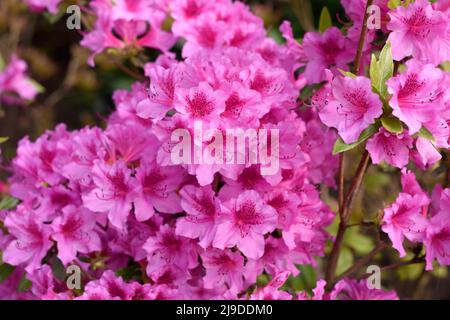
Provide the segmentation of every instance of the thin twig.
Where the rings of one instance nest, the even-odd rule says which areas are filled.
[[[368,166],[370,158],[369,153],[365,151],[362,156],[355,176],[346,196],[344,204],[344,208],[343,217],[347,222],[349,218],[353,208],[354,201],[360,190],[364,175]]]
[[[367,31],[367,23],[369,14],[368,10],[371,5],[373,4],[373,0],[368,0],[366,4],[364,18],[360,36],[358,46],[357,52],[354,64],[354,72],[357,76],[358,75],[360,70],[362,57],[362,54]]]
[[[333,287],[335,274],[342,244],[349,219],[350,219],[354,201],[359,191],[362,184],[364,174],[365,174],[369,161],[369,157],[366,151],[361,158],[359,166],[357,171],[353,179],[349,192],[352,191],[352,193],[348,193],[345,200],[336,238],[334,242],[332,250],[330,254],[327,266],[326,275],[327,288],[330,289]]]
[[[400,267],[411,265],[424,263],[425,262],[425,258],[423,257],[415,257],[410,260],[404,261],[400,261],[395,263],[381,268],[382,273],[384,271],[386,271],[396,269]],[[364,274],[359,278],[362,279],[367,278],[371,274]]]

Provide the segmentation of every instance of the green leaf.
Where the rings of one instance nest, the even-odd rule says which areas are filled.
[[[5,264],[0,265],[0,283],[1,283],[7,279],[11,274],[14,271],[15,267],[8,264],[5,263]]]
[[[51,265],[52,272],[56,279],[61,280],[59,281],[64,281],[66,277],[66,270],[62,262],[55,256]]]
[[[435,139],[433,135],[427,128],[423,127],[422,127],[418,133],[418,137],[419,136],[431,141],[435,141]]]
[[[23,276],[18,285],[18,292],[24,292],[28,291],[31,287],[32,286],[32,282],[24,277]]]
[[[1,72],[4,68],[6,64],[1,54],[0,55],[0,70]]]
[[[384,128],[388,131],[395,134],[398,134],[403,132],[403,125],[399,119],[392,117],[382,117],[381,120],[381,122]]]
[[[307,288],[314,288],[316,285],[317,280],[316,277],[315,269],[310,265],[301,265],[297,267],[301,270],[300,276],[304,281],[305,284]]]
[[[10,138],[6,137],[0,137],[0,144],[4,143],[5,142]]]
[[[129,281],[134,280],[138,280],[142,278],[142,271],[140,265],[136,263],[133,263],[125,268],[119,269],[116,271],[116,275],[122,277],[124,280]]]
[[[257,282],[256,280],[257,287],[264,287],[270,280],[268,275],[266,274],[262,274],[257,277]]]
[[[357,76],[351,72],[340,69],[339,70],[341,73],[342,74],[345,76],[352,78],[356,78]]]
[[[378,131],[379,127],[379,125],[373,124],[363,131],[360,136],[357,142],[350,144],[345,144],[343,140],[339,137],[336,142],[333,148],[333,155],[350,150],[354,148],[360,144],[368,139]]]
[[[300,271],[299,275],[295,277],[289,277],[285,284],[280,288],[283,290],[306,291],[310,294],[316,286],[317,279],[315,269],[310,265],[297,265],[297,267]]]
[[[408,7],[411,2],[411,0],[404,0],[403,5],[404,7]]]
[[[380,53],[379,64],[381,74],[386,80],[392,77],[394,69],[394,64],[392,54],[391,43],[387,42]]]
[[[371,58],[370,75],[372,83],[372,86],[376,92],[378,92],[383,99],[385,99],[387,94],[387,90],[386,81],[393,76],[394,64],[392,54],[391,46],[390,42],[387,42],[380,54],[378,62],[374,54]]]
[[[389,0],[388,5],[387,5],[390,10],[394,10],[395,9],[402,4],[401,1],[402,0]]]
[[[375,54],[372,54],[371,56],[371,60],[369,72],[372,84],[372,88],[377,92],[379,91],[378,86],[379,88],[380,78],[380,74],[378,62],[376,57]]]
[[[446,61],[442,63],[441,66],[442,69],[447,72],[450,72],[450,61]]]
[[[319,31],[322,32],[323,32],[332,26],[332,21],[331,16],[327,7],[323,7],[321,13],[319,21]]]
[[[0,202],[0,210],[8,210],[14,208],[19,202],[19,200],[15,198],[9,196],[5,196]]]

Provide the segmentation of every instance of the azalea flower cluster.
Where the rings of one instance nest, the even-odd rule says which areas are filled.
[[[96,55],[114,50],[134,54],[150,48],[162,53],[143,68],[148,81],[134,83],[130,90],[118,90],[114,93],[115,111],[107,120],[106,128],[88,127],[72,132],[60,125],[33,141],[26,137],[21,140],[11,167],[10,194],[21,202],[17,207],[1,212],[0,248],[2,261],[16,267],[8,279],[0,284],[0,297],[34,299],[398,299],[395,292],[369,288],[364,280],[341,279],[329,292],[325,290],[326,280],[319,280],[312,295],[282,291],[286,278],[300,274],[297,265],[317,265],[316,258],[324,255],[326,241],[334,240],[325,230],[336,216],[320,197],[320,184],[334,189],[338,162],[332,151],[336,140],[349,148],[367,141],[366,148],[374,164],[384,162],[402,169],[412,161],[422,170],[441,160],[440,148],[448,149],[450,135],[449,75],[439,65],[449,59],[449,5],[421,0],[389,10],[387,0],[374,1],[381,9],[381,30],[368,30],[362,47],[361,67],[356,75],[349,72],[359,46],[366,1],[341,1],[352,24],[343,30],[331,26],[322,32],[307,32],[300,44],[294,37],[289,22],[284,22],[279,29],[285,42],[280,44],[267,36],[262,22],[242,2],[198,0],[155,1],[151,0],[92,0],[86,9],[97,17],[93,28],[83,33],[82,45],[90,50],[89,64],[94,67]],[[394,204],[384,210],[382,230],[388,234],[401,256],[405,256],[404,239],[425,245],[427,269],[431,269],[434,260],[443,265],[450,264],[449,190],[437,186],[431,197],[422,190],[412,172],[404,169],[402,179],[403,189]],[[264,146],[279,159],[279,169],[274,175],[263,175],[263,164],[227,164],[225,160],[234,154],[224,153],[219,163],[174,164],[171,156],[177,144],[171,134],[179,128],[195,135],[195,122],[207,129],[279,129],[280,147]],[[71,291],[53,270],[57,264],[78,266],[83,272],[83,287]],[[312,98],[310,107],[299,107],[299,91],[311,84],[322,84]],[[30,7],[54,12],[59,1],[36,2],[28,0]],[[374,40],[386,36],[389,42],[378,60],[370,54],[380,49]],[[31,290],[24,292],[17,290],[24,277],[31,282]],[[214,137],[204,136],[197,148],[207,147]],[[255,287],[261,276],[271,279],[265,287]],[[170,50],[176,43],[182,46],[180,58]],[[388,66],[381,56],[392,63],[391,74],[380,74]],[[379,61],[383,68],[372,67]],[[246,155],[253,152],[246,146]]]
[[[433,270],[433,261],[436,259],[439,265],[450,265],[450,259],[449,255],[450,249],[450,189],[444,189],[438,184],[430,197],[423,191],[412,172],[404,170],[402,176],[402,191],[393,204],[384,210],[382,230],[387,233],[392,241],[394,247],[399,253],[401,257],[407,256],[403,244],[404,240],[407,239],[412,243],[421,243],[425,245],[426,253],[426,270]]]
[[[399,168],[406,167],[411,159],[421,169],[431,167],[441,159],[439,148],[448,149],[450,136],[450,97],[447,90],[450,78],[448,73],[439,68],[438,64],[449,59],[448,45],[450,28],[449,8],[440,2],[433,4],[426,0],[419,0],[412,3],[406,8],[402,6],[388,12],[389,20],[386,27],[389,32],[388,40],[391,44],[393,60],[399,61],[410,58],[405,64],[405,69],[386,81],[387,94],[375,94],[372,89],[374,79],[370,80],[364,76],[344,76],[333,71],[336,77],[323,75],[329,82],[314,98],[314,104],[319,110],[321,120],[328,126],[336,128],[343,141],[348,145],[357,142],[362,132],[372,125],[377,125],[378,131],[367,143],[367,149],[374,164],[384,162]],[[380,119],[398,123],[399,129],[378,125]],[[352,7],[348,2],[347,6],[352,13]],[[336,45],[341,41],[335,38]],[[382,7],[386,8],[387,0]]]
[[[118,90],[114,95],[116,110],[109,118],[106,129],[87,127],[70,133],[63,124],[32,142],[26,137],[19,144],[10,179],[10,194],[22,202],[16,208],[2,214],[6,232],[1,239],[2,260],[13,266],[32,283],[31,295],[36,298],[83,299],[239,298],[251,293],[259,275],[298,274],[297,264],[316,264],[314,258],[324,254],[325,243],[331,236],[323,229],[330,224],[334,215],[320,198],[316,184],[333,184],[337,161],[330,153],[336,134],[323,126],[313,109],[299,116],[296,111],[299,84],[294,76],[299,54],[287,45],[281,45],[266,37],[262,22],[240,2],[222,1],[213,5],[208,1],[174,1],[170,6],[173,18],[173,34],[167,34],[168,38],[184,37],[183,58],[181,62],[168,52],[144,67],[151,84],[136,82],[130,91]],[[170,134],[176,129],[193,130],[194,121],[200,121],[205,128],[279,129],[282,142],[278,155],[281,168],[273,175],[261,175],[261,165],[248,163],[232,165],[202,164],[173,165],[170,157],[174,144]],[[94,30],[85,35],[82,44],[95,43],[103,49],[104,45],[96,37],[115,37],[121,32],[138,37],[139,19],[151,19],[142,8],[154,8],[152,1],[134,1],[131,8],[126,1],[91,1],[92,9],[101,10]],[[68,290],[52,274],[50,266],[59,260],[64,266],[79,265],[89,277],[81,295]],[[134,265],[145,284],[135,282],[127,283],[114,273]],[[291,28],[286,23],[282,28],[288,41],[293,44]],[[152,46],[150,42],[124,42],[119,45]],[[12,288],[18,283],[13,275],[7,284]]]

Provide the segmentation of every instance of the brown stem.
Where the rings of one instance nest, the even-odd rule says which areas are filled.
[[[331,290],[334,285],[334,278],[335,272],[337,267],[338,259],[340,255],[341,246],[343,241],[346,228],[345,222],[342,218],[339,225],[338,230],[328,261],[325,278],[327,283],[327,290]]]
[[[369,161],[369,155],[367,151],[365,151],[361,158],[357,171],[354,177],[350,188],[344,201],[342,214],[340,211],[340,218],[341,220],[338,229],[337,235],[331,252],[329,258],[326,271],[326,276],[327,288],[331,289],[335,283],[334,279],[338,260],[344,237],[345,232],[348,226],[348,222],[351,216],[354,201],[359,191],[362,184],[364,174],[365,174]]]
[[[401,261],[381,268],[382,271],[385,271],[395,269],[404,266],[416,264],[424,263],[425,261],[424,257],[416,257],[411,260],[407,261]]]
[[[353,208],[354,201],[360,190],[364,175],[368,166],[370,157],[368,152],[366,150],[362,156],[355,176],[346,196],[344,204],[344,210],[343,214],[344,220],[348,221]]]
[[[381,271],[386,271],[396,269],[400,267],[405,266],[411,265],[424,263],[425,262],[425,258],[423,257],[415,257],[410,260],[404,261],[400,261],[395,263],[381,268]],[[369,274],[365,274],[360,277],[360,279],[368,278],[367,277],[371,275]]]
[[[339,256],[348,222],[350,218],[354,200],[361,186],[364,175],[369,162],[369,156],[366,150],[362,157],[355,176],[345,199],[341,199],[343,194],[343,185],[344,177],[343,164],[344,156],[341,156],[340,161],[339,189],[342,193],[339,197],[340,208],[339,213],[341,219],[338,230],[328,262],[326,272],[327,289],[330,290],[334,286],[335,280],[335,275]],[[363,50],[367,29],[367,21],[369,16],[368,9],[373,3],[373,0],[367,0],[362,27],[357,50],[354,65],[354,73],[358,74],[360,70]]]
[[[364,17],[358,45],[356,56],[354,63],[354,72],[357,76],[358,75],[360,70],[362,54],[367,31],[367,23],[369,15],[368,8],[373,4],[373,0],[368,0],[366,4]]]

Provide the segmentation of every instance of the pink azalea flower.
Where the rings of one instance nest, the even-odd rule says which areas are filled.
[[[138,106],[143,100],[148,99],[149,95],[148,90],[148,85],[143,83],[137,82],[131,85],[131,90],[117,89],[113,94],[113,99],[116,109],[113,113],[109,118],[109,123],[114,124],[122,124],[139,125],[146,128],[150,128],[154,120],[145,118],[139,116],[138,111]]]
[[[338,161],[337,157],[332,155],[332,150],[337,137],[335,132],[323,125],[318,118],[316,119],[310,119],[306,124],[305,134],[300,144],[301,150],[308,155],[310,159],[314,159],[306,164],[308,167],[308,179],[314,184],[324,183],[328,186],[334,188],[336,185],[335,176],[338,166]]]
[[[446,76],[444,72],[430,64],[424,64],[414,59],[406,63],[408,70],[387,81],[388,92],[393,95],[389,103],[393,110],[393,114],[407,125],[411,135],[417,133],[423,125],[434,120],[443,108],[443,97],[446,90]]]
[[[426,270],[432,270],[433,268],[432,262],[436,259],[440,265],[450,265],[450,230],[449,215],[448,213],[440,212],[431,218],[428,225],[424,242],[426,249]]]
[[[402,192],[408,194],[412,196],[418,195],[424,199],[421,202],[427,203],[426,199],[428,199],[428,195],[423,191],[413,172],[408,170],[404,168],[402,171],[401,180]],[[423,211],[424,212],[426,212],[426,206],[428,205],[425,205]]]
[[[396,167],[401,168],[405,167],[409,161],[410,148],[412,147],[413,140],[407,133],[396,134],[390,133],[382,127],[377,134],[372,137],[367,143],[366,148],[369,153],[374,164],[378,164],[384,161],[389,164]]]
[[[4,251],[2,257],[3,261],[15,266],[25,264],[27,272],[30,272],[40,267],[41,261],[45,256],[50,248],[52,247],[52,243],[49,238],[50,237],[51,229],[49,225],[43,224],[41,220],[31,211],[23,207],[19,207],[17,211],[7,216],[4,223],[11,235],[12,235],[16,238],[11,241]]]
[[[362,131],[375,122],[375,119],[382,115],[382,106],[381,102],[376,94],[372,92],[370,80],[364,77],[358,77],[354,78],[346,77],[337,77],[333,80],[332,87],[333,96],[325,106],[320,110],[319,115],[323,123],[330,127],[336,128],[339,134],[345,143],[349,144],[357,141]]]
[[[317,83],[326,80],[326,76],[325,69],[331,69],[336,75],[338,72],[338,68],[345,70],[348,70],[348,65],[353,59],[355,54],[349,46],[349,44],[340,30],[335,27],[329,27],[323,34],[316,32],[310,32],[306,33],[303,39],[303,49],[306,56],[307,63],[305,71],[303,75],[307,80],[308,83]]]
[[[28,280],[32,282],[31,290],[32,294],[40,299],[45,300],[68,300],[73,298],[72,294],[67,288],[65,284],[58,281],[54,276],[51,268],[47,265],[43,265],[42,267],[33,271],[26,276]]]
[[[319,193],[313,186],[305,186],[303,190],[297,193],[300,199],[300,203],[298,207],[298,212],[295,216],[295,218],[288,227],[283,228],[283,232],[282,237],[287,246],[291,249],[300,248],[304,245],[308,244],[311,249],[314,248],[313,243],[317,241],[319,243],[323,240],[321,235],[321,229],[331,223],[332,215],[329,208],[321,202]]]
[[[173,0],[175,1],[170,1],[169,5],[172,12],[172,16],[174,17],[176,21],[186,21],[192,19],[194,19],[203,13],[213,9],[214,7],[210,1],[206,0]]]
[[[256,290],[250,297],[250,300],[292,300],[292,295],[285,291],[279,290],[281,286],[285,283],[291,272],[286,271],[278,274],[264,287]]]
[[[244,81],[248,87],[250,89],[259,93],[263,99],[263,101],[267,101],[273,103],[281,103],[285,100],[289,107],[294,105],[297,94],[291,83],[285,79],[286,75],[285,71],[279,68],[267,68],[267,64],[259,60],[255,60],[248,68],[249,75],[245,75]],[[267,108],[263,114],[268,113]]]
[[[448,54],[443,48],[447,34],[448,17],[438,10],[434,10],[431,4],[428,0],[418,0],[410,4],[406,9],[404,6],[399,6],[393,11],[389,13],[390,21],[387,26],[391,32],[388,39],[392,44],[392,48],[393,58],[398,61],[411,55],[415,58],[434,65],[438,64],[448,59]]]
[[[104,272],[99,280],[91,281],[86,285],[83,296],[82,296],[77,299],[96,300],[131,300],[134,295],[134,285],[127,283],[121,278],[115,275],[113,271],[108,270]]]
[[[297,293],[297,300],[330,300],[330,294],[325,292],[326,282],[325,280],[318,280],[316,284],[316,287],[312,290],[313,292],[313,296],[309,297],[305,292],[301,292]]]
[[[382,230],[388,234],[393,244],[393,246],[399,253],[401,257],[407,255],[402,244],[405,237],[406,238],[411,241],[423,241],[428,224],[427,218],[422,214],[423,208],[429,204],[429,199],[422,196],[420,194],[412,195],[405,193],[400,193],[394,204],[384,210],[383,223]]]
[[[93,213],[88,210],[70,205],[66,207],[62,211],[62,216],[56,217],[52,224],[53,233],[52,238],[57,242],[58,254],[59,259],[66,265],[76,258],[77,253],[88,253],[102,249],[99,234],[94,230],[96,226],[96,220]]]
[[[132,184],[135,180],[130,175],[130,171],[123,162],[119,161],[110,166],[103,162],[96,160],[92,171],[92,176],[94,184],[94,188],[87,194],[83,195],[83,204],[90,210],[96,212],[108,212],[108,218],[112,225],[119,229],[123,229],[126,221],[131,210],[133,197],[132,188]]]
[[[33,100],[37,96],[38,92],[36,85],[26,76],[27,66],[26,62],[13,55],[10,62],[4,70],[0,71],[0,96],[6,93],[15,93],[21,98],[25,100]]]
[[[270,237],[266,239],[265,244],[264,255],[260,258],[256,260],[250,259],[247,261],[246,268],[246,280],[250,283],[256,282],[258,276],[264,272],[270,275],[274,276],[284,271],[289,271],[293,276],[297,276],[300,272],[296,265],[304,262],[298,254],[295,251],[291,250],[285,245],[283,240],[278,238]]]
[[[422,137],[418,137],[416,141],[416,151],[412,151],[412,159],[416,165],[420,168],[424,170],[427,168],[432,166],[439,161],[442,157],[439,152],[431,141],[427,139]]]
[[[432,121],[424,125],[425,128],[428,129],[433,136],[434,139],[432,144],[438,148],[443,148],[450,149],[450,109],[448,106],[449,99],[444,97],[444,103],[446,106],[442,113],[438,116]]]
[[[246,191],[234,199],[230,200],[222,205],[222,211],[216,235],[212,245],[217,248],[222,249],[236,245],[247,257],[254,259],[260,258],[264,253],[264,234],[271,232],[275,229],[277,222],[277,213],[273,208],[265,204],[257,192],[253,191]]]
[[[165,117],[166,113],[171,109],[172,109],[175,96],[175,90],[179,84],[183,76],[183,71],[181,65],[177,64],[168,68],[164,68],[158,65],[148,70],[149,77],[151,82],[148,91],[148,97],[137,104],[137,112],[138,116],[146,119],[151,118],[156,120],[160,120]]]
[[[213,90],[209,84],[205,82],[201,82],[198,87],[194,87],[188,90],[186,89],[180,89],[177,94],[177,98],[174,105],[176,110],[194,120],[215,121],[225,109],[225,97],[222,92]]]
[[[292,27],[290,22],[286,20],[285,19],[280,26],[280,31],[285,39],[287,43],[287,46],[290,52],[294,55],[295,59],[301,61],[305,62],[306,60],[306,56],[303,47],[294,37]]]
[[[243,289],[244,283],[244,274],[245,270],[244,265],[244,259],[239,252],[233,252],[229,250],[221,250],[210,248],[201,254],[201,256],[206,272],[204,279],[204,284],[205,288],[214,288],[226,285],[233,291],[237,293]]]
[[[46,10],[55,15],[58,11],[58,6],[61,1],[62,3],[62,0],[24,0],[32,10],[40,11],[42,10]]]
[[[154,154],[159,145],[158,144],[158,140],[153,135],[149,134],[145,128],[137,124],[131,125],[117,124],[115,125],[110,125],[108,129],[104,132],[103,141],[109,162],[114,162],[118,159],[120,159],[126,163],[131,163],[140,160],[145,154],[146,156]]]
[[[23,279],[24,269],[20,267],[16,267],[10,275],[0,283],[0,300],[32,300],[38,298],[29,292],[18,292],[17,288],[22,280]]]
[[[162,218],[158,216],[154,216],[143,224],[132,218],[128,219],[126,232],[122,232],[115,230],[108,230],[108,246],[113,253],[122,254],[130,256],[137,261],[143,260],[147,254],[143,248],[143,245],[150,236],[155,236],[158,231],[160,226],[162,223]]]
[[[90,173],[95,160],[100,159],[106,160],[106,152],[104,144],[102,143],[103,137],[103,132],[98,128],[85,128],[73,134],[70,141],[72,146],[71,153],[71,161],[63,165],[62,170],[62,175],[69,180],[85,186],[89,186],[91,182]]]
[[[125,0],[116,1],[106,0],[95,0],[90,3],[92,10],[96,13],[97,17],[93,30],[85,34],[83,39],[81,45],[90,49],[92,53],[87,62],[92,66],[94,65],[94,57],[104,50],[110,48],[123,49],[129,46],[134,47],[145,47],[158,49],[162,51],[167,51],[176,43],[176,38],[171,34],[161,29],[166,16],[166,14],[150,2],[142,0],[129,1]]]
[[[343,279],[336,284],[334,290],[331,292],[330,297],[331,300],[390,300],[398,300],[398,297],[395,291],[386,291],[381,289],[369,288],[367,284],[367,280],[363,280],[359,281],[347,279]]]
[[[154,213],[156,208],[157,212],[168,213],[176,213],[182,211],[180,204],[180,198],[176,192],[178,187],[183,180],[184,172],[182,168],[174,166],[170,167],[158,166],[155,161],[149,162],[143,161],[136,170],[136,178],[138,186],[134,200],[135,214],[139,221],[144,221],[150,218]]]
[[[54,219],[56,216],[60,215],[60,211],[65,207],[69,205],[81,205],[81,201],[78,194],[62,186],[59,185],[54,187],[44,188],[42,191],[42,196],[40,199],[40,205],[35,211],[46,220],[50,221]]]
[[[254,165],[247,168],[243,169],[237,179],[224,178],[226,183],[221,189],[219,193],[219,197],[224,200],[227,200],[234,197],[238,197],[241,193],[247,190],[254,190],[262,194],[270,190],[270,185],[264,178],[261,173],[259,165]]]
[[[282,229],[288,229],[295,221],[295,219],[298,214],[298,208],[301,203],[301,198],[293,192],[289,192],[285,190],[275,191],[276,192],[267,193],[265,197],[266,203],[272,207],[277,211],[278,215],[278,227]]]
[[[184,187],[180,190],[181,202],[181,206],[188,215],[177,220],[176,230],[176,234],[189,238],[194,239],[198,238],[200,247],[207,248],[212,242],[216,234],[217,226],[216,220],[220,212],[220,203],[219,199],[215,197],[214,193],[209,186],[199,188],[189,185]]]
[[[269,111],[270,105],[269,103],[263,103],[260,93],[245,87],[238,82],[233,82],[228,91],[231,91],[225,101],[225,111],[220,115],[232,125],[239,127],[242,123],[249,124],[258,124],[258,119],[262,118]]]
[[[195,268],[198,264],[198,246],[190,239],[185,238],[181,236],[177,236],[174,229],[168,225],[162,225],[156,235],[149,237],[143,247],[147,254],[148,265],[147,266],[147,272],[149,275],[160,270],[162,266],[167,265],[171,266],[172,265],[178,268],[184,273],[186,273],[187,269]]]
[[[200,51],[200,50],[211,53],[222,48],[225,43],[225,40],[223,36],[226,32],[227,24],[222,21],[218,21],[214,13],[210,12],[206,12],[188,23],[184,22],[175,23],[172,28],[174,35],[181,35],[188,41],[183,47],[182,53],[184,57],[188,57]]]

